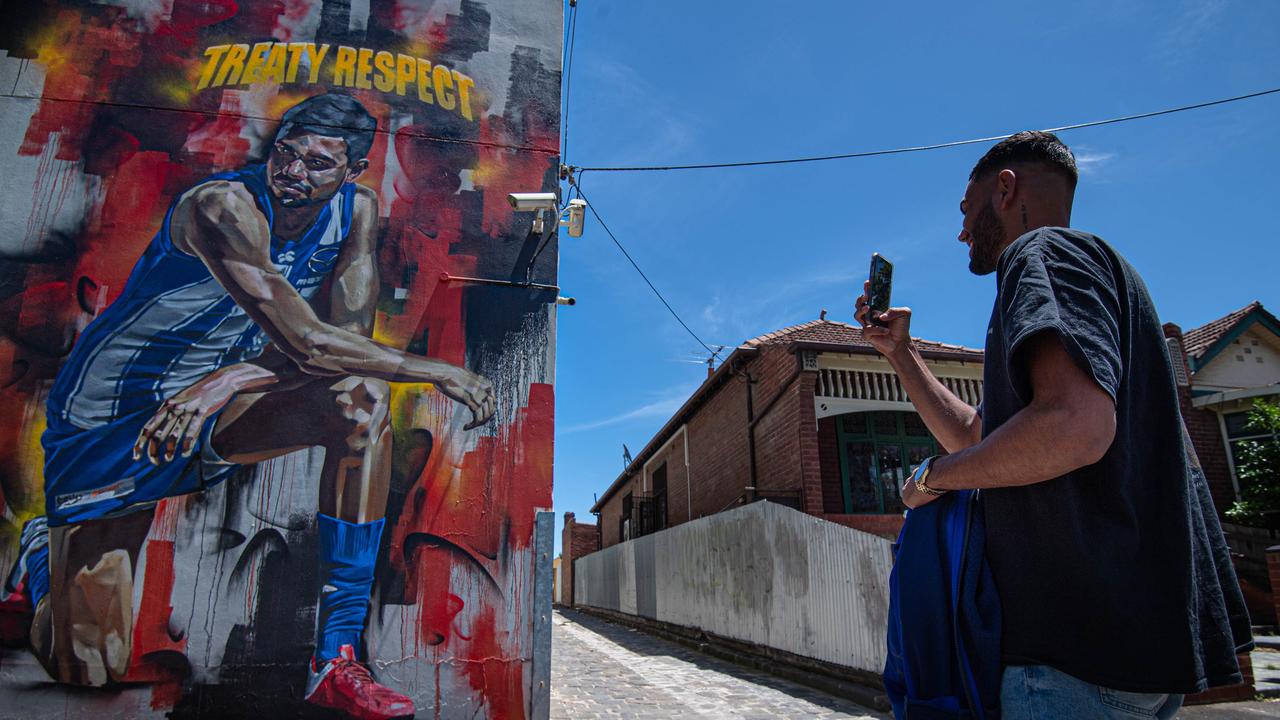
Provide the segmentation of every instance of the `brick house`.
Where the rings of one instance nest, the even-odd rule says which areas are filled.
[[[593,506],[603,547],[762,498],[783,503],[817,517],[885,536],[894,536],[901,525],[903,508],[897,494],[905,474],[938,449],[890,367],[853,325],[821,319],[758,336],[735,349],[637,455]],[[916,341],[930,369],[964,400],[976,406],[982,397],[982,351],[926,340]]]
[[[1188,395],[1183,407],[1195,444],[1207,471],[1211,469],[1216,473],[1210,477],[1215,503],[1222,510],[1239,497],[1242,489],[1235,465],[1240,441],[1257,437],[1258,433],[1247,427],[1247,414],[1256,398],[1276,399],[1280,394],[1280,321],[1256,301],[1243,308],[1204,325],[1185,332],[1173,324],[1165,324],[1166,337],[1181,346],[1186,363],[1182,379]]]
[[[1257,301],[1204,325],[1184,332],[1172,322],[1163,326],[1180,384],[1180,399],[1187,428],[1207,476],[1214,502],[1221,515],[1244,491],[1236,466],[1240,443],[1261,436],[1247,424],[1247,413],[1256,399],[1280,399],[1280,322]],[[1265,553],[1267,546],[1280,543],[1280,532],[1240,527],[1223,523],[1254,623],[1273,624],[1277,621],[1274,596],[1268,573]]]

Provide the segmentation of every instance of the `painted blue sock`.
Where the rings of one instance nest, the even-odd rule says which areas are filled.
[[[322,587],[320,595],[317,622],[315,658],[322,662],[338,657],[341,645],[351,644],[359,655],[361,651],[361,641],[373,583],[375,566],[385,519],[360,524],[348,522],[319,513],[320,555]]]
[[[27,561],[28,587],[27,591],[31,599],[33,609],[37,606],[42,598],[48,594],[50,585],[49,566],[49,548],[47,544],[37,550],[32,552]]]

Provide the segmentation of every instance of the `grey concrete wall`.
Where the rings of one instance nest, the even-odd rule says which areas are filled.
[[[632,614],[692,628],[878,674],[884,666],[891,547],[889,540],[831,523],[773,503],[761,502],[707,517],[603,550],[576,560],[574,575],[576,604]]]

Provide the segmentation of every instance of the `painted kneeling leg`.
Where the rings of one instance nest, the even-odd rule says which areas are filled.
[[[150,526],[152,511],[143,511],[126,516],[52,528],[50,534],[50,591],[37,607],[32,627],[32,649],[53,678],[64,683],[95,686],[122,681],[128,670],[132,651],[134,574],[140,548]]]
[[[312,659],[307,691],[308,702],[338,710],[361,720],[386,720],[414,715],[414,705],[408,697],[376,682],[359,658],[379,545],[384,524],[384,519],[366,523],[351,523],[322,514],[318,518],[321,543],[321,576],[323,584],[320,595],[317,621],[316,650]]]

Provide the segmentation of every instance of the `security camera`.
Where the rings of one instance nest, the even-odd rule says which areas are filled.
[[[567,212],[568,216],[568,220],[560,224],[568,226],[568,233],[570,237],[581,237],[583,233],[585,212],[587,205],[586,201],[580,198],[577,198],[569,201]]]
[[[540,193],[509,193],[507,199],[512,208],[518,211],[557,211],[557,197],[555,193]]]

